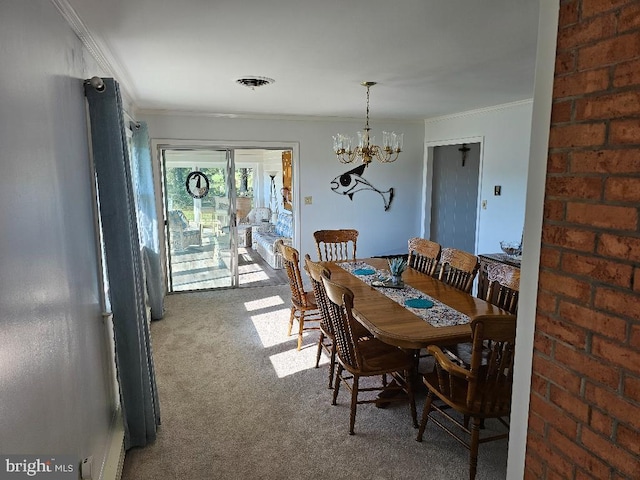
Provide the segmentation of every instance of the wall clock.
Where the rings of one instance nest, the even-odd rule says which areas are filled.
[[[190,196],[194,198],[199,199],[205,197],[208,193],[210,184],[207,176],[202,172],[194,171],[189,173],[187,177],[185,185],[186,189]]]

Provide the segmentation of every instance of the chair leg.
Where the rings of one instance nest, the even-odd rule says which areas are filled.
[[[315,368],[319,368],[319,363],[321,356],[323,343],[325,336],[324,338],[324,334],[321,330],[320,332],[318,344],[316,357],[316,361]]]
[[[418,428],[417,415],[415,400],[415,395],[413,387],[413,373],[410,369],[405,372],[406,376],[406,383],[407,393],[409,398],[411,415],[412,421],[414,428]]]
[[[290,316],[288,329],[287,336],[290,336],[291,334],[293,323],[295,315],[296,308],[293,306],[292,305]]]
[[[298,320],[299,324],[298,341],[297,349],[298,351],[301,349],[303,337],[304,321],[304,312],[301,312],[300,316]]]
[[[411,352],[414,357],[415,365],[415,372],[419,373],[419,369],[420,353],[420,349],[416,349],[418,350],[414,350]]]
[[[350,420],[350,425],[349,434],[354,436],[354,428],[356,415],[358,394],[359,382],[359,376],[354,374],[353,378],[352,391],[351,403]]]
[[[470,453],[469,480],[474,480],[476,475],[477,467],[477,462],[479,442],[479,434],[481,419],[476,417],[472,418],[471,434]]]
[[[423,436],[429,416],[429,414],[434,395],[430,390],[426,399],[426,400],[419,428],[418,434],[416,439],[418,442],[422,442]]]
[[[335,342],[332,342],[331,349],[330,363],[329,370],[329,388],[332,388],[333,381],[336,362],[336,347]]]
[[[337,403],[337,398],[339,391],[341,380],[341,376],[343,372],[343,368],[342,364],[338,364],[338,366],[334,382],[334,390],[333,394],[332,405],[336,405]]]

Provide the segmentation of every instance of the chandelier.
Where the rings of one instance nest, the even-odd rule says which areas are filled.
[[[375,145],[375,137],[370,137],[369,114],[370,87],[378,83],[369,81],[360,83],[367,89],[366,122],[364,130],[357,132],[358,140],[358,145],[353,149],[353,137],[340,134],[333,136],[334,151],[338,159],[342,163],[350,163],[360,158],[366,166],[375,158],[382,163],[388,163],[396,161],[399,154],[402,150],[403,144],[403,134],[383,131],[383,141],[381,146]]]

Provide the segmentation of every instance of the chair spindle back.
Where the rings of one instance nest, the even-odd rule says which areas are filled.
[[[306,253],[305,258],[305,268],[309,275],[314,293],[317,305],[321,315],[321,327],[326,330],[329,334],[334,335],[333,327],[330,316],[328,299],[324,285],[322,281],[322,277],[330,279],[331,275],[329,270],[319,263],[312,261],[310,256]]]
[[[322,279],[329,302],[329,313],[334,332],[338,355],[343,362],[357,369],[361,368],[356,348],[356,339],[352,330],[352,322],[354,321],[352,313],[353,301],[354,296],[351,290],[346,287],[332,281],[323,275]]]
[[[408,240],[408,258],[407,265],[412,268],[428,275],[433,276],[436,271],[441,250],[440,244],[429,240],[417,237],[415,237]]]
[[[460,382],[466,382],[466,404],[469,411],[488,416],[505,414],[510,412],[516,327],[516,315],[484,315],[475,318],[471,323],[472,333],[472,343],[471,364],[469,369],[464,369],[456,366],[456,371],[447,371],[438,360],[438,355],[444,355],[439,348],[429,347],[429,351],[436,357],[436,370],[441,391],[451,398],[456,398],[456,389],[460,387]]]
[[[304,290],[304,286],[300,270],[299,256],[299,252],[293,247],[280,243],[278,247],[282,256],[283,264],[287,274],[291,291],[293,303],[307,307],[308,305],[307,297]]]
[[[473,282],[479,269],[479,261],[477,256],[461,250],[453,248],[443,248],[441,254],[440,262],[441,264],[439,276],[438,278],[445,283],[465,292],[470,294],[473,284]]]
[[[318,257],[318,261],[339,261],[354,260],[356,257],[357,240],[359,233],[356,229],[338,229],[336,230],[319,230],[314,232],[314,238],[316,245]]]

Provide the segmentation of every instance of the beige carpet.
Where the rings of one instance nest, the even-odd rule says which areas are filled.
[[[401,403],[386,409],[379,409],[372,405],[359,405],[354,436],[348,436],[349,398],[347,389],[341,390],[337,406],[331,406],[331,391],[327,389],[327,359],[319,369],[314,369],[317,333],[310,332],[301,351],[296,351],[296,338],[286,336],[289,307],[289,289],[285,286],[265,287],[171,295],[166,300],[167,313],[164,319],[153,323],[151,329],[162,417],[158,438],[154,444],[126,452],[123,480],[170,479],[381,479],[468,479],[468,451],[434,425],[428,425],[423,444],[415,441],[416,431],[411,424],[408,404]],[[507,439],[480,446],[477,480],[506,478]],[[417,400],[420,415],[424,402],[424,393]]]

